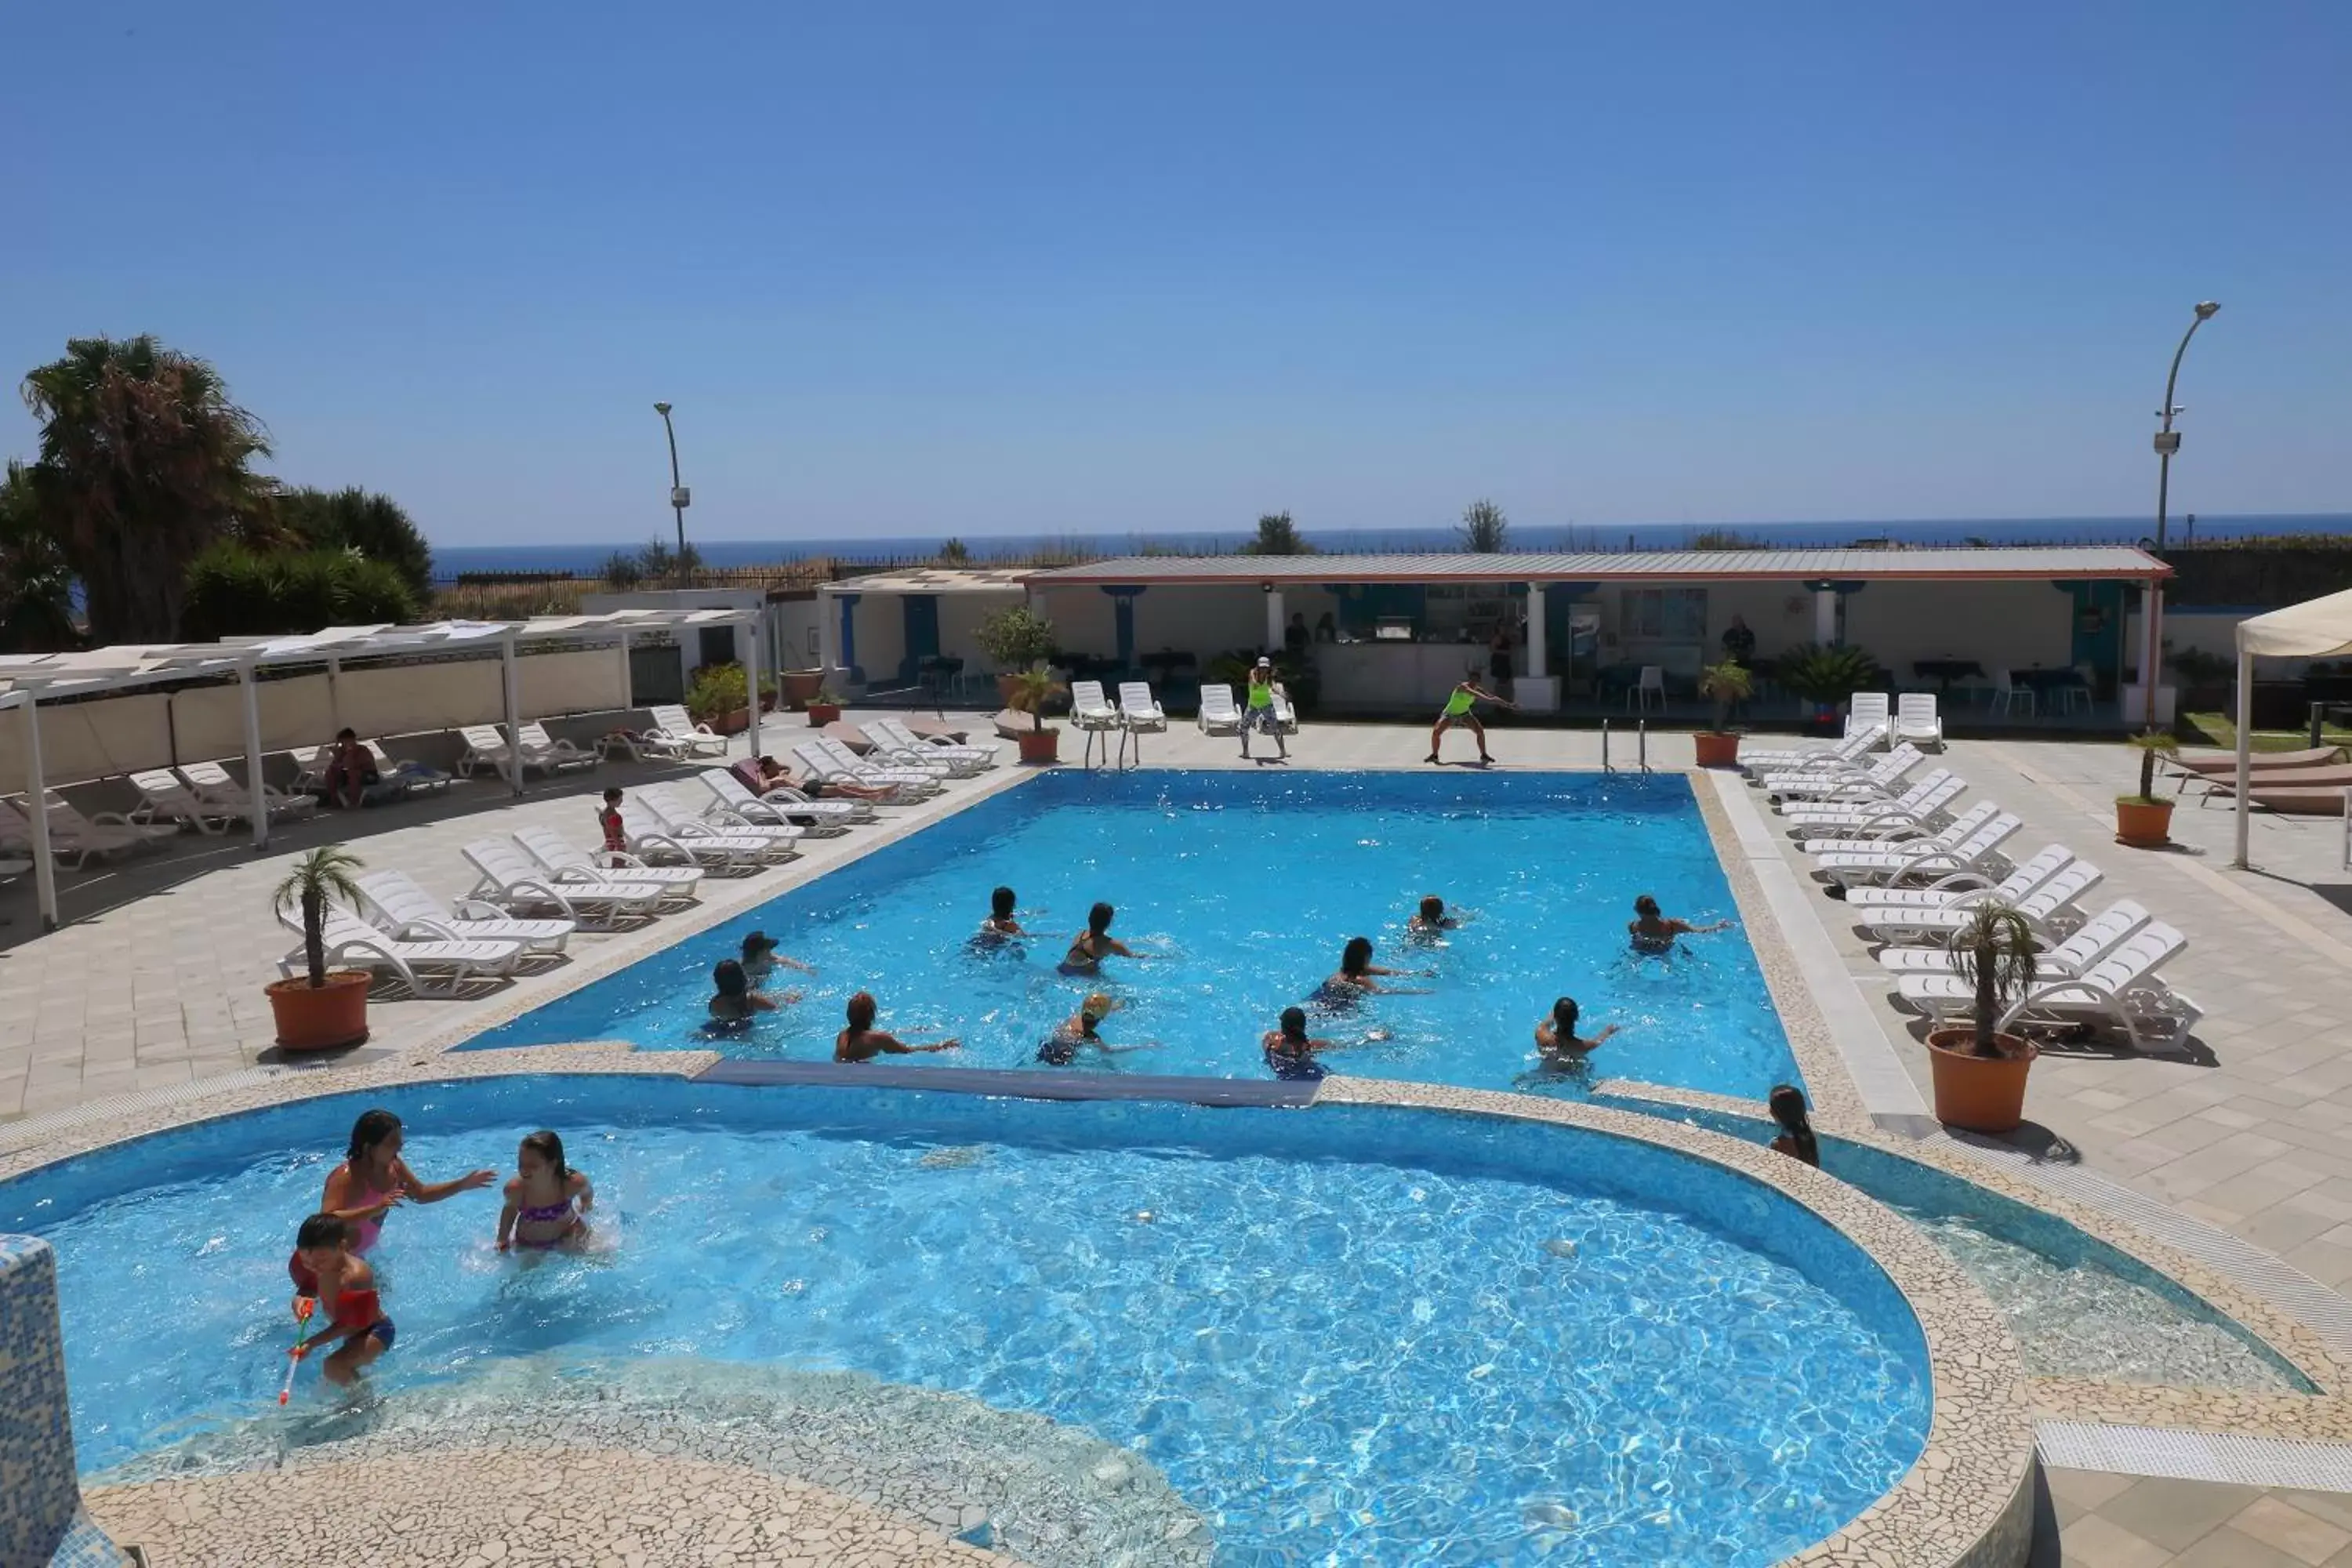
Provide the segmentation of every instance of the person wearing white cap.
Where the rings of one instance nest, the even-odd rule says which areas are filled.
[[[1254,731],[1261,731],[1276,739],[1279,758],[1286,760],[1286,743],[1276,715],[1274,698],[1284,689],[1276,681],[1270,658],[1261,656],[1249,675],[1244,709],[1239,727],[1242,757],[1250,759],[1250,736]]]

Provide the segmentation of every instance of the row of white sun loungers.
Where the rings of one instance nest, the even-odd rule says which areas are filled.
[[[1872,940],[1885,944],[1876,956],[1906,1005],[1940,1023],[1971,1016],[1975,989],[1958,971],[1948,942],[1979,904],[1994,900],[2017,909],[2049,945],[2038,960],[2036,981],[2002,1017],[1999,1026],[2105,1021],[2120,1025],[2136,1048],[2152,1026],[2184,1036],[2202,1014],[2192,999],[2165,984],[2156,973],[2187,946],[2187,937],[2129,900],[2087,914],[2079,901],[2103,880],[2099,869],[2056,843],[2011,866],[2001,850],[2021,828],[2020,818],[1988,801],[1956,810],[1967,784],[1948,769],[1936,769],[1916,783],[1904,782],[1925,759],[1907,741],[1874,763],[1863,759],[1888,732],[1874,723],[1830,744],[1743,755],[1741,764],[1777,807],[1819,879],[1842,890],[1848,913]]]
[[[1885,692],[1857,691],[1850,694],[1844,731],[1849,737],[1874,729],[1883,731],[1878,741],[1887,743],[1912,742],[1942,748],[1944,735],[1937,695],[1929,692],[1904,692],[1891,700]]]
[[[360,908],[332,910],[324,931],[329,963],[393,973],[417,996],[454,995],[469,983],[501,979],[527,962],[560,955],[579,926],[651,917],[695,895],[707,874],[746,874],[794,858],[803,839],[839,835],[879,818],[870,801],[808,795],[790,786],[756,793],[730,770],[713,767],[672,783],[632,790],[620,805],[626,850],[617,856],[584,847],[555,828],[539,825],[471,841],[460,851],[478,879],[464,898],[436,899],[404,870],[370,871],[357,878]],[[920,767],[879,768],[836,740],[824,736],[795,748],[804,765],[820,778],[904,781],[893,801],[926,799],[950,778],[964,777],[995,763],[992,749],[928,742],[889,721],[862,726],[876,746]],[[308,962],[299,946],[279,965],[290,976]],[[280,921],[299,934],[299,912],[281,910]]]

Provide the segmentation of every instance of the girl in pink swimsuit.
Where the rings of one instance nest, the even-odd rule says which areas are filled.
[[[535,1250],[578,1245],[588,1237],[586,1214],[593,1203],[593,1188],[585,1174],[568,1167],[560,1137],[552,1131],[540,1131],[523,1138],[518,1154],[519,1173],[505,1185],[505,1204],[499,1222],[497,1247],[501,1252],[512,1246]]]
[[[446,1183],[426,1183],[416,1176],[401,1157],[404,1131],[399,1118],[388,1110],[372,1110],[360,1116],[353,1125],[345,1159],[327,1178],[320,1211],[342,1220],[348,1228],[347,1250],[362,1256],[373,1247],[385,1216],[401,1202],[436,1203],[459,1192],[484,1188],[496,1180],[495,1172],[482,1168]],[[310,1293],[299,1252],[289,1259],[289,1269],[299,1293]]]

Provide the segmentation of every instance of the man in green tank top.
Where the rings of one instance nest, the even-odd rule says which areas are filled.
[[[1479,748],[1479,763],[1490,765],[1493,760],[1487,750],[1484,727],[1474,712],[1475,701],[1484,700],[1514,709],[1517,705],[1478,687],[1474,671],[1454,686],[1431,732],[1431,751],[1426,760],[1433,764],[1439,762],[1443,736],[1455,725],[1465,727],[1474,734]]]
[[[1250,759],[1250,736],[1255,730],[1271,735],[1276,742],[1279,759],[1286,760],[1286,743],[1274,706],[1276,695],[1281,691],[1269,658],[1260,657],[1250,673],[1246,689],[1245,704],[1239,729],[1242,757]]]

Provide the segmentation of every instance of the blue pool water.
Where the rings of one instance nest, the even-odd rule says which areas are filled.
[[[1369,1108],[1216,1111],[1157,1104],[1050,1104],[914,1092],[528,1077],[406,1089],[376,1097],[409,1121],[408,1159],[426,1179],[511,1162],[521,1131],[551,1122],[598,1187],[610,1252],[518,1261],[492,1253],[493,1193],[397,1212],[374,1256],[400,1341],[373,1377],[387,1392],[526,1353],[690,1356],[870,1374],[1047,1415],[1136,1449],[1212,1521],[1222,1563],[1767,1563],[1832,1531],[1890,1487],[1920,1452],[1929,1410],[1924,1336],[1886,1277],[1824,1222],[1744,1177],[1646,1144],[1528,1124]],[[57,1246],[78,1444],[92,1469],[225,1421],[269,1416],[288,1335],[284,1255],[362,1100],[349,1095],[173,1131],[0,1185],[0,1229],[31,1229]],[[335,1397],[307,1381],[295,1415]]]
[[[958,1035],[963,1049],[907,1061],[996,1067],[1033,1063],[1040,1041],[1097,985],[1128,1005],[1101,1032],[1113,1044],[1158,1041],[1153,1048],[1080,1064],[1160,1074],[1264,1075],[1259,1037],[1334,971],[1348,937],[1371,936],[1378,964],[1434,973],[1391,983],[1432,994],[1378,997],[1313,1025],[1329,1038],[1389,1030],[1388,1039],[1328,1056],[1333,1071],[1504,1088],[1535,1066],[1531,1031],[1562,993],[1581,1003],[1585,1033],[1622,1026],[1591,1059],[1592,1073],[1756,1098],[1798,1073],[1752,952],[1738,930],[1684,939],[1670,957],[1637,957],[1625,938],[1634,897],[1653,892],[1668,913],[1705,924],[1737,913],[1687,782],[1677,775],[1160,773],[1104,775],[1070,771],[1040,777],[478,1037],[481,1047],[616,1037],[652,1047],[714,1047],[737,1057],[826,1058],[848,994],[870,988],[884,1005],[883,1027]],[[775,982],[805,991],[801,1005],[759,1019],[747,1036],[715,1041],[703,1032],[711,966],[760,928],[818,972]],[[1108,961],[1101,981],[1062,976],[1057,964],[1097,899],[1118,906],[1113,934],[1160,959]],[[1013,886],[1038,937],[998,951],[975,953],[970,942],[997,884]],[[1403,924],[1424,892],[1475,911],[1475,919],[1434,944],[1407,941]]]

